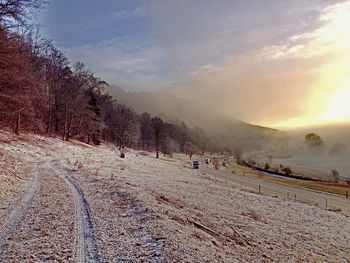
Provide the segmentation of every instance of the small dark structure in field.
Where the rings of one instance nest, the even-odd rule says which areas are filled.
[[[199,169],[199,161],[193,161],[193,168],[195,169]]]

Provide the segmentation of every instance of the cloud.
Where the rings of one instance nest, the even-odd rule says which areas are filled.
[[[138,87],[150,85],[163,81],[159,76],[161,72],[161,66],[163,55],[161,50],[157,46],[144,43],[140,44],[140,42],[137,38],[125,37],[118,37],[113,39],[95,44],[74,47],[72,48],[66,49],[66,52],[73,61],[82,61],[90,68],[112,84],[119,84],[128,87],[138,88]]]
[[[307,58],[335,54],[339,54],[339,53],[350,49],[350,32],[348,26],[350,23],[350,1],[331,5],[323,9],[320,14],[318,20],[321,24],[319,27],[312,31],[294,35],[289,38],[286,42],[284,50],[281,50],[280,57],[285,57],[287,58],[292,57]],[[296,52],[290,52],[291,48],[295,51],[295,48],[297,48]]]
[[[107,81],[127,88],[159,90],[194,99],[195,103],[202,103],[209,108],[215,108],[227,116],[267,125],[286,119],[310,114],[317,101],[325,102],[325,98],[316,97],[317,93],[327,94],[332,91],[326,85],[325,77],[320,77],[327,71],[334,71],[338,65],[348,65],[338,60],[341,55],[347,59],[350,42],[348,27],[350,23],[350,2],[342,2],[336,3],[318,0],[272,1],[234,1],[184,0],[172,1],[150,0],[128,8],[111,10],[92,20],[92,29],[110,27],[106,38],[97,41],[98,32],[91,32],[92,37],[96,34],[94,43],[66,46],[65,50],[72,60],[81,60]],[[335,75],[327,75],[330,80]],[[338,59],[335,64],[334,57]]]
[[[149,6],[141,5],[139,5],[134,8],[135,9],[126,10],[122,10],[114,11],[110,17],[117,20],[122,19],[131,19],[140,18],[149,15],[151,12]]]
[[[282,38],[276,39],[273,32],[270,33],[271,45],[261,45],[257,43],[252,46],[248,45],[237,53],[237,45],[228,50],[229,43],[241,43],[234,39],[238,36],[226,35],[217,38],[213,37],[213,42],[209,39],[197,44],[193,52],[186,50],[182,55],[177,53],[182,51],[173,49],[177,64],[181,60],[188,62],[185,69],[192,68],[181,83],[182,89],[177,88],[178,94],[191,94],[195,99],[199,93],[202,105],[219,109],[224,115],[267,125],[290,119],[307,116],[311,119],[317,119],[317,114],[321,114],[322,108],[327,108],[327,98],[336,88],[337,79],[343,78],[339,72],[339,67],[349,64],[339,61],[339,56],[345,55],[344,59],[348,58],[350,45],[349,40],[350,35],[347,27],[350,23],[350,2],[322,7],[312,23],[313,27],[304,28],[304,32],[298,33],[292,30]],[[256,28],[244,33],[239,37],[245,38],[244,43],[265,31],[265,27],[261,27],[257,32]],[[283,29],[286,24],[282,24],[276,27],[267,26],[270,31]],[[196,60],[190,56],[194,54],[204,54],[198,64]],[[224,54],[215,57],[220,51],[224,42]],[[209,53],[214,52],[213,60]],[[196,63],[189,62],[188,57]],[[214,50],[220,50],[217,54]],[[329,82],[333,80],[333,85]]]

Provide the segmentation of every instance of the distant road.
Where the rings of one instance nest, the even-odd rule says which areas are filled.
[[[341,209],[343,213],[350,215],[350,199],[336,195],[321,192],[304,188],[293,186],[286,184],[276,182],[272,182],[257,178],[252,177],[248,175],[245,176],[239,175],[224,171],[216,170],[208,168],[203,164],[200,169],[204,173],[226,180],[228,183],[244,189],[251,190],[259,193],[259,188],[262,194],[270,196],[275,196],[292,201],[298,201],[309,202],[313,204],[316,204],[323,208],[332,209]]]

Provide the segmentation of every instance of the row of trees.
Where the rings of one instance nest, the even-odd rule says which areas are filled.
[[[155,150],[158,158],[161,151],[164,155],[179,151],[184,152],[191,156],[195,153],[220,150],[216,143],[211,143],[203,131],[199,128],[190,129],[183,122],[175,123],[168,123],[157,117],[153,117],[147,113],[140,115],[136,114],[132,109],[119,103],[103,91],[109,84],[97,77],[80,62],[71,65],[66,56],[49,41],[40,36],[39,32],[25,24],[28,13],[39,8],[44,1],[18,0],[0,0],[0,126],[12,129],[17,135],[23,130],[50,135],[55,134],[61,135],[63,140],[68,140],[73,137],[89,143],[99,144],[101,139],[113,142],[121,149],[125,147],[137,147],[147,150]]]

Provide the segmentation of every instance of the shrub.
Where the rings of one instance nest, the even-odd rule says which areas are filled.
[[[217,159],[213,159],[213,164],[215,169],[218,170],[219,168],[219,161]]]
[[[333,182],[338,183],[339,181],[339,172],[337,170],[333,169],[331,172],[331,179]]]
[[[269,163],[265,163],[264,169],[267,170],[271,169],[270,168],[270,167]]]
[[[290,175],[292,172],[291,168],[287,166],[288,167],[284,167],[282,171],[287,175]]]
[[[314,133],[309,133],[305,135],[305,140],[307,145],[311,148],[315,147],[319,147],[323,145],[323,141],[319,135]]]

